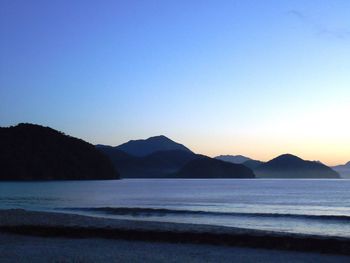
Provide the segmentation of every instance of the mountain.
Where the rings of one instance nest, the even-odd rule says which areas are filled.
[[[211,158],[204,156],[199,157],[201,158],[197,158],[191,161],[181,168],[178,173],[174,174],[174,177],[179,178],[254,178],[255,176],[252,170],[240,164],[235,164]]]
[[[60,132],[50,128],[32,124],[18,124],[20,125],[4,128],[0,127],[0,180],[70,180],[111,179],[117,179],[119,176],[109,159],[98,151],[94,146],[82,140],[68,136]]]
[[[146,156],[155,152],[159,151],[180,150],[184,151],[191,152],[188,148],[181,144],[177,143],[166,137],[162,135],[160,136],[150,137],[150,138],[143,140],[132,140],[128,142],[121,145],[115,147],[115,148],[131,155],[142,157],[142,156]]]
[[[256,160],[249,160],[242,163],[242,164],[247,167],[253,170],[257,168],[264,163],[265,162],[263,162]]]
[[[350,178],[350,162],[347,163],[343,165],[340,165],[332,167],[332,169],[339,173],[342,178]]]
[[[241,155],[220,155],[213,158],[227,162],[238,164],[241,164],[252,159],[249,158]]]
[[[135,158],[135,156],[128,154],[120,150],[116,149],[116,147],[109,146],[105,145],[96,145],[95,147],[101,152],[109,157],[112,161],[113,163],[113,160],[118,161],[122,161],[127,160],[131,158]]]
[[[165,178],[169,177],[169,174],[176,172],[183,166],[190,161],[199,157],[197,155],[189,151],[178,150],[162,151],[155,152],[148,155],[140,157],[136,156],[130,155],[119,150],[114,147],[102,146],[97,146],[97,148],[108,156],[114,165],[118,170],[123,178]]]
[[[338,173],[333,170],[327,166],[313,161],[306,161],[296,156],[289,154],[284,154],[268,162],[264,163],[257,167],[254,171],[257,177],[270,178],[340,178]]]
[[[102,145],[96,145],[96,148],[108,156],[114,165],[120,172],[122,178],[253,178],[254,174],[250,169],[242,165],[234,164],[211,158],[206,156],[195,154],[183,145],[176,143],[169,139],[163,136],[158,136],[143,140],[131,141],[120,146],[114,147]],[[155,149],[176,148],[169,150],[157,150]],[[127,151],[120,150],[126,148]],[[147,156],[145,152],[150,152]]]
[[[240,155],[221,155],[214,158],[220,160],[227,162],[238,164],[242,164],[247,167],[251,169],[255,169],[262,164],[263,164],[263,162],[256,160],[254,160],[248,157]]]

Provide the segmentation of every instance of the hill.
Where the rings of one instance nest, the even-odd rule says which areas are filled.
[[[20,124],[16,126],[4,128],[0,127],[0,180],[68,180],[111,179],[117,179],[119,175],[114,168],[111,162],[92,145],[82,140],[68,136],[60,132],[50,128],[32,124]]]
[[[247,167],[253,170],[257,168],[264,163],[264,162],[256,160],[249,160],[242,163],[242,164]]]
[[[332,167],[332,169],[339,173],[342,178],[350,178],[350,162],[347,163],[343,165],[340,165]]]
[[[197,155],[189,151],[178,150],[162,151],[155,152],[149,155],[140,157],[130,155],[113,147],[102,146],[97,146],[97,148],[108,156],[114,165],[120,172],[122,178],[168,178],[170,174],[176,172],[183,166],[188,162],[198,157]]]
[[[254,171],[257,177],[270,178],[340,178],[338,173],[333,170],[327,166],[317,162],[304,160],[296,156],[289,154],[284,154],[257,167]]]
[[[99,150],[108,156],[114,165],[120,172],[122,178],[251,178],[255,177],[252,171],[245,166],[226,162],[201,155],[195,154],[186,147],[163,136],[158,136],[143,140],[130,141],[134,142],[131,147],[129,142],[120,146],[114,147],[102,145],[95,145]],[[181,149],[164,150],[154,151],[157,149],[166,147]],[[128,153],[122,150],[126,144],[130,145],[127,147]],[[160,147],[159,141],[167,142]],[[152,152],[145,156],[146,150]],[[138,155],[131,154],[136,152]],[[137,149],[138,146],[142,149]]]
[[[214,157],[216,159],[232,163],[241,164],[252,159],[249,158],[241,155],[222,155]]]
[[[124,152],[128,154],[141,157],[146,156],[155,152],[160,151],[180,150],[184,151],[191,152],[188,148],[183,145],[173,141],[165,136],[161,135],[161,136],[150,137],[150,138],[143,140],[132,140],[119,146],[113,147]]]
[[[175,174],[174,177],[179,178],[254,178],[255,176],[252,170],[240,164],[235,164],[215,159],[204,156],[202,156],[193,160],[188,163]]]

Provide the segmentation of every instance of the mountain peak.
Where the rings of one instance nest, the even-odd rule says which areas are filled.
[[[273,178],[339,178],[339,174],[334,171],[330,168],[321,163],[313,161],[307,161],[300,158],[294,155],[290,154],[283,154],[259,166],[255,171],[258,177]]]
[[[154,136],[147,138],[149,139],[144,139],[147,140],[158,140],[173,141],[164,135],[156,135],[158,136]]]
[[[301,158],[297,156],[292,154],[286,153],[287,154],[283,154],[275,158],[276,159],[293,159],[298,160],[296,159],[301,160],[302,160]]]
[[[128,142],[120,145],[115,148],[129,154],[140,157],[148,155],[158,151],[181,150],[191,152],[188,148],[183,145],[176,142],[163,135],[156,136],[150,137],[146,139],[135,140],[131,140]]]
[[[283,154],[275,158],[268,162],[275,163],[300,163],[304,161],[304,160],[297,156],[292,154],[286,153],[288,154]]]
[[[152,136],[148,138],[144,139],[129,140],[127,143],[134,142],[138,142],[155,141],[173,141],[164,135],[158,135],[156,136]],[[118,145],[117,147],[119,147]]]

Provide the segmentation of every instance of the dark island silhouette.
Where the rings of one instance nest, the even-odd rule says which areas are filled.
[[[103,179],[118,179],[119,175],[108,158],[101,153],[91,144],[79,139],[68,136],[51,128],[32,124],[18,124],[20,125],[4,128],[0,128],[0,180],[80,180]]]
[[[116,147],[101,145],[96,146],[99,150],[107,155],[120,173],[122,178],[251,178],[255,177],[252,171],[241,165],[231,164],[202,155],[194,153],[183,145],[173,141],[165,136],[161,135],[144,140],[134,140]]]
[[[340,178],[339,174],[333,170],[329,167],[321,163],[313,161],[307,161],[300,158],[296,156],[289,154],[284,154],[258,166],[254,171],[257,177],[264,178]]]

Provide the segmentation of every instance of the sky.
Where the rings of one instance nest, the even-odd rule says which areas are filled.
[[[142,0],[80,0],[0,0],[0,126],[11,126],[23,121],[51,127],[93,143],[117,145],[129,140],[163,134],[197,152],[211,156],[222,154],[240,154],[265,161],[284,153],[291,153],[309,160],[319,160],[330,165],[341,164],[350,161],[350,0],[229,0],[170,0],[166,1]]]

